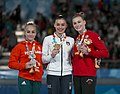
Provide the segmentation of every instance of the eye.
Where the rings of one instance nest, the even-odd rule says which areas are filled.
[[[73,22],[73,25],[76,25],[76,22]]]
[[[33,31],[32,31],[33,34],[37,32]]]
[[[34,31],[27,30],[26,33],[33,33],[31,34],[37,33],[33,30]]]
[[[81,23],[81,21],[78,21],[78,23]]]
[[[60,24],[58,23],[55,25],[60,26]]]
[[[30,33],[30,31],[28,30],[25,32]]]
[[[61,26],[65,26],[64,22],[62,25],[61,23]]]

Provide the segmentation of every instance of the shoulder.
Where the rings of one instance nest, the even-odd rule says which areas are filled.
[[[52,42],[53,38],[53,36],[51,35],[47,36],[43,39],[43,44],[46,44]]]
[[[35,41],[35,44],[40,47],[42,47],[41,43],[40,43],[37,41]]]
[[[44,38],[45,39],[49,39],[53,37],[53,35],[49,35]]]
[[[73,38],[69,36],[65,37],[67,38],[67,41],[69,41],[73,43],[74,43],[74,38]]]
[[[89,30],[86,35],[87,36],[88,35],[90,39],[95,40],[93,41],[101,40],[101,38],[98,33],[97,33],[93,31]]]
[[[100,36],[95,32],[91,30],[88,30],[86,33],[86,35],[89,35],[89,37],[93,38],[97,37],[96,38]]]
[[[25,46],[23,42],[19,42],[12,50],[12,52],[15,51],[13,52],[17,52],[24,48]]]
[[[97,35],[97,36],[99,35],[95,32],[91,30],[88,30],[86,34],[93,35]]]
[[[74,38],[68,36],[68,40],[69,39],[72,41],[74,41]]]
[[[21,47],[26,45],[25,41],[22,41],[18,43],[15,47],[20,48],[18,47],[22,48]]]

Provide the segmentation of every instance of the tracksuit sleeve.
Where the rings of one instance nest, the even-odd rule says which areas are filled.
[[[49,48],[49,41],[50,39],[46,37],[45,37],[43,42],[42,51],[43,55],[42,56],[42,62],[45,63],[49,63],[52,57],[51,56]]]
[[[17,47],[13,48],[13,49],[10,56],[8,64],[8,67],[12,69],[19,70],[24,70],[25,68],[25,64],[21,63],[20,62],[19,57],[20,59],[20,49]]]

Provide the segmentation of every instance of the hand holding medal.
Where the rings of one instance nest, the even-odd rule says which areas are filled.
[[[60,44],[56,44],[55,43],[54,48],[51,55],[53,58],[59,53],[60,49]]]
[[[60,44],[55,44],[54,46],[54,50],[60,50]]]
[[[91,50],[87,45],[83,43],[80,47],[80,52],[81,50],[82,54],[88,55],[88,54]]]
[[[29,73],[33,74],[34,72],[34,68],[36,65],[36,60],[34,58],[36,57],[34,53],[33,55],[31,54],[29,55],[30,61],[33,65],[33,68],[32,66],[29,72]]]
[[[84,43],[80,44],[82,45],[77,45],[77,50],[79,51],[74,54],[79,54],[82,58],[84,53],[86,55],[92,50]]]
[[[78,37],[76,45],[78,52],[74,53],[77,54],[79,54],[82,58],[83,56],[83,54],[88,55],[89,52],[91,52],[91,50],[88,45],[90,45],[92,42],[92,40],[88,38],[88,35],[86,35],[86,37],[85,34],[85,32],[82,36],[81,41],[79,37],[81,36]],[[84,37],[85,36],[85,39]]]
[[[83,56],[83,54],[80,49],[80,45],[77,45],[77,50],[79,51],[74,54],[77,55],[79,54],[82,58]]]
[[[36,59],[35,61],[36,56],[34,52],[35,50],[35,45],[34,43],[32,49],[31,53],[28,47],[27,42],[26,43],[26,48],[29,56],[27,57],[30,59],[29,64],[26,64],[26,68],[29,67],[27,68],[31,68],[29,72],[29,73],[33,74],[35,71],[39,72],[38,68],[40,67],[37,67],[36,63],[37,64],[39,65],[37,66],[40,66],[40,64]]]
[[[34,57],[28,56],[32,58],[30,58],[30,64],[31,62],[33,66],[31,68],[29,72],[29,73],[33,74],[35,71],[39,72],[39,69],[38,69],[40,65],[40,63],[36,60],[35,59],[36,57],[34,53],[33,56]],[[36,64],[38,64],[38,68],[37,65]]]

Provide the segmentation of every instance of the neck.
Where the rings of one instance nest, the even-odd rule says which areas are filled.
[[[33,43],[34,40],[30,41],[31,40],[25,40],[29,42],[29,43]]]
[[[78,33],[81,34],[82,34],[88,30],[86,28],[84,29],[80,32]]]
[[[62,34],[57,32],[54,33],[60,38],[62,38]]]

